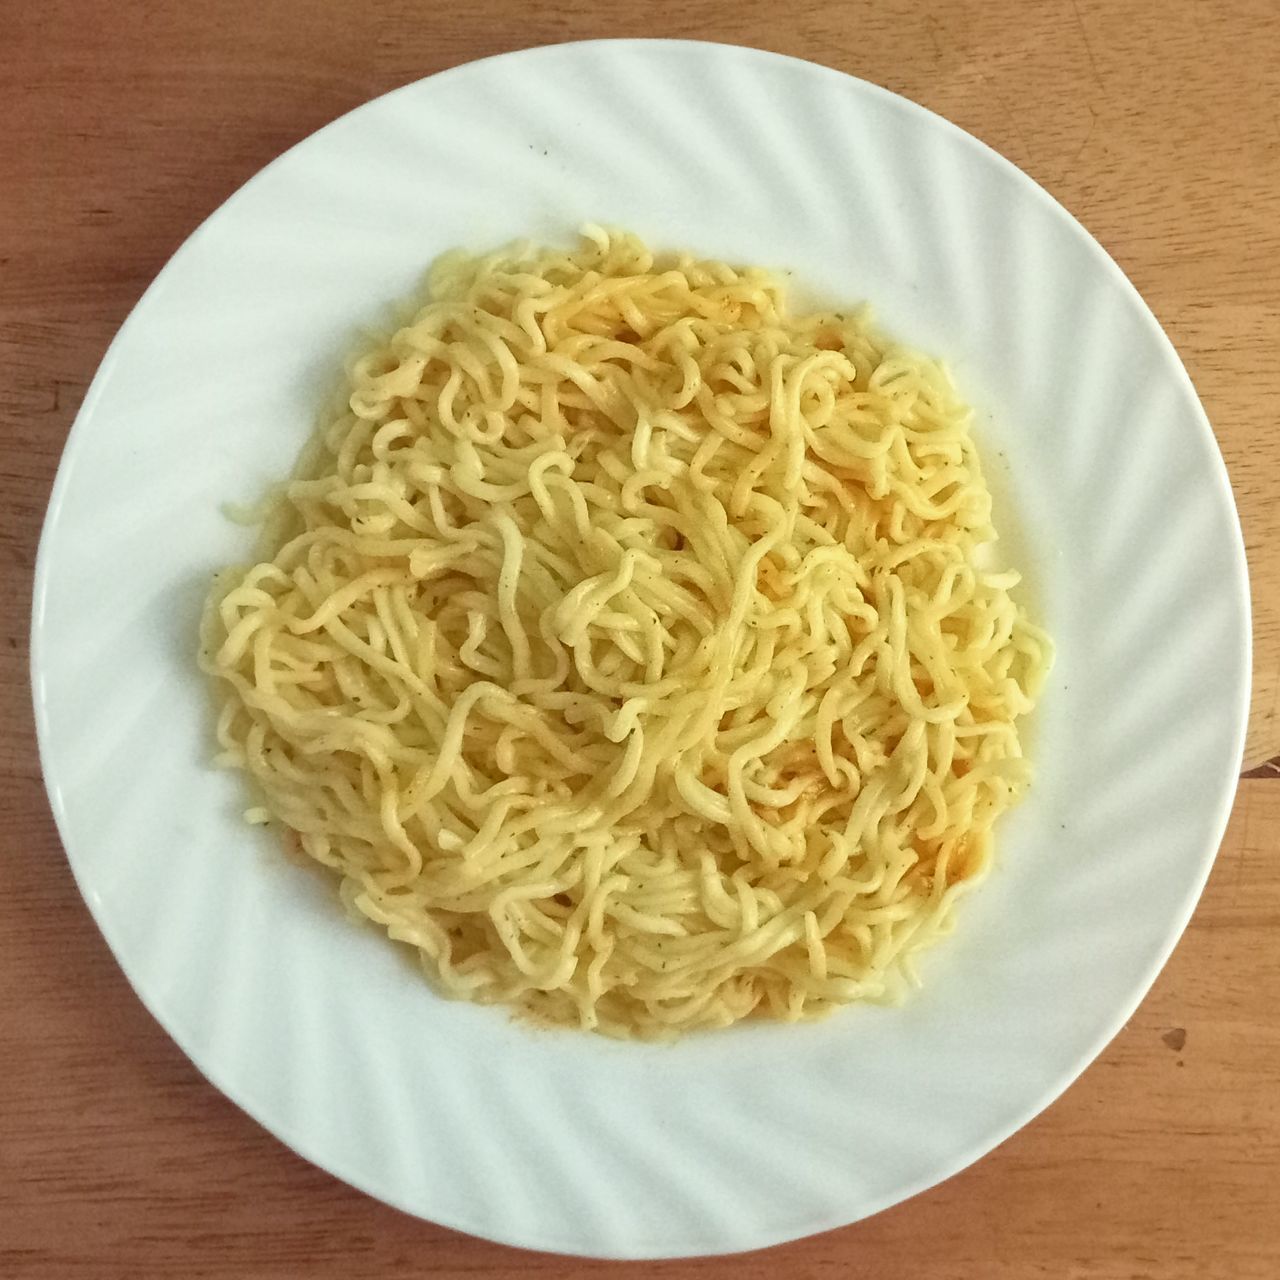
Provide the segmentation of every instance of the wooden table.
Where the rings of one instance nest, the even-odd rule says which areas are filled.
[[[1280,9],[1273,0],[1207,5],[1167,0],[889,0],[875,5],[755,0],[616,0],[608,5],[569,0],[545,13],[497,0],[434,8],[401,0],[110,6],[75,0],[0,8],[0,574],[0,715],[0,831],[0,1275],[16,1280],[139,1277],[595,1276],[1020,1278],[1025,1277],[1274,1277],[1280,1266],[1280,763],[1280,676]],[[748,43],[825,62],[892,88],[950,117],[1017,162],[1077,214],[1133,279],[1173,338],[1198,385],[1232,473],[1251,558],[1255,615],[1255,693],[1245,781],[1208,891],[1178,952],[1131,1023],[1064,1099],[979,1165],[931,1192],[855,1227],[745,1258],[613,1268],[511,1251],[400,1216],[300,1161],[210,1088],[144,1012],[109,956],[74,888],[41,789],[25,680],[30,575],[44,505],[65,434],[107,342],[154,273],[202,218],[279,151],[370,96],[459,62],[523,45],[577,38],[657,34]]]

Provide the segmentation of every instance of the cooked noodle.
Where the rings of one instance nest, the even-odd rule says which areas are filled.
[[[344,900],[418,952],[439,991],[615,1035],[661,1035],[763,1015],[796,1020],[853,1000],[891,998],[911,974],[909,957],[947,927],[958,892],[988,865],[992,825],[1028,782],[1016,721],[1031,709],[1048,664],[1048,643],[1009,595],[1018,575],[981,568],[991,509],[962,404],[938,365],[886,342],[861,313],[788,316],[776,277],[683,256],[657,260],[637,239],[587,228],[576,252],[512,249],[478,260],[450,254],[432,269],[430,302],[386,343],[354,364],[349,407],[320,435],[278,502],[261,564],[222,576],[205,616],[202,662],[226,691],[217,729],[225,761],[249,772],[262,796],[250,818],[278,821],[307,855],[339,873]]]

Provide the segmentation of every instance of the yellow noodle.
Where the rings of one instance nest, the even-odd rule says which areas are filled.
[[[261,564],[222,575],[204,615],[201,661],[226,695],[217,724],[222,762],[247,770],[258,787],[250,821],[278,820],[301,850],[338,873],[343,901],[412,947],[439,991],[614,1035],[664,1036],[756,1015],[793,1019],[900,993],[913,955],[947,928],[958,892],[990,863],[990,828],[1029,780],[1015,721],[1031,709],[1050,661],[1049,643],[1009,595],[1018,575],[979,568],[991,510],[963,405],[939,365],[885,341],[862,312],[789,315],[776,277],[682,256],[657,259],[636,238],[589,227],[574,252],[517,247],[478,260],[450,254],[432,269],[432,297],[411,322],[352,366],[349,407],[322,431],[267,519]]]

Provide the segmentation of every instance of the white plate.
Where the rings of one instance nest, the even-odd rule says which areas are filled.
[[[628,1258],[756,1248],[853,1221],[936,1183],[986,1152],[1048,1104],[1120,1028],[1152,981],[1190,915],[1224,828],[1243,745],[1249,636],[1244,552],[1224,468],[1189,380],[1148,309],[1099,246],[1041,189],[969,135],[886,91],[816,66],[755,51],[704,44],[625,41],[543,48],[476,63],[407,87],[342,118],[273,163],[203,225],[162,272],[110,347],[63,457],[41,545],[34,610],[33,673],[44,774],[70,861],[95,917],[139,996],[210,1080],[294,1149],[352,1184],[410,1212],[480,1235],[537,1248]],[[947,358],[979,408],[978,441],[1017,518],[1019,551],[1060,656],[1036,726],[1037,787],[1000,831],[997,870],[964,905],[957,934],[924,958],[925,990],[903,1009],[852,1009],[814,1026],[759,1025],[693,1037],[671,1048],[528,1030],[497,1010],[440,1001],[377,931],[347,924],[329,887],[241,822],[241,778],[210,769],[211,718],[194,662],[196,614],[214,567],[246,555],[248,535],[222,519],[220,502],[252,497],[290,466],[356,329],[413,287],[436,252],[527,235],[562,238],[584,219],[623,225],[662,245],[794,269],[798,281],[831,297],[872,300],[890,332]]]

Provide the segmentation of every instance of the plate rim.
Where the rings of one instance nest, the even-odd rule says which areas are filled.
[[[166,260],[121,322],[103,354],[63,444],[42,523],[32,583],[29,670],[41,778],[62,847],[81,896],[131,990],[201,1076],[256,1123],[300,1157],[369,1196],[420,1219],[510,1246],[588,1258],[649,1259],[734,1254],[851,1226],[942,1183],[981,1159],[1053,1105],[1099,1056],[1133,1016],[1183,936],[1217,858],[1235,800],[1248,730],[1252,676],[1252,603],[1243,531],[1221,446],[1184,362],[1150,306],[1115,259],[1074,214],[1026,171],[961,126],[902,94],[822,63],[752,46],[705,40],[624,37],[553,42],[504,51],[454,65],[390,89],[338,115],[273,157],[205,216]],[[586,1252],[561,1239],[532,1240],[528,1233],[503,1234],[491,1221],[478,1226],[447,1214],[426,1216],[393,1185],[373,1185],[362,1175],[343,1170],[331,1155],[311,1154],[320,1144],[294,1132],[287,1118],[266,1117],[227,1076],[226,1067],[202,1062],[157,1007],[159,1003],[121,959],[121,948],[67,835],[66,805],[52,759],[45,693],[44,614],[53,558],[52,546],[76,455],[123,346],[151,299],[165,286],[176,265],[198,245],[212,223],[300,149],[373,107],[434,81],[461,76],[492,63],[537,60],[545,52],[623,47],[709,51],[714,55],[782,64],[856,86],[857,91],[916,117],[965,146],[976,149],[1086,243],[1099,268],[1110,274],[1153,339],[1210,449],[1215,493],[1231,513],[1232,591],[1241,609],[1240,659],[1242,675],[1236,698],[1230,774],[1225,760],[1211,825],[1215,839],[1200,854],[1196,875],[1190,878],[1178,913],[1166,924],[1164,940],[1127,1001],[1117,1005],[1093,1044],[1007,1125],[994,1129],[951,1160],[937,1164],[904,1191],[883,1195],[851,1222],[814,1221],[797,1231],[764,1231],[704,1252]]]

